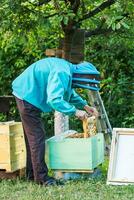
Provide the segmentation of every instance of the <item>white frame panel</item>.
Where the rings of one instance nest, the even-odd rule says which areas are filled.
[[[111,147],[109,164],[107,180],[107,184],[118,185],[123,185],[134,184],[134,170],[133,168],[132,178],[130,178],[130,171],[128,171],[128,176],[126,172],[127,166],[128,163],[129,165],[131,161],[132,162],[132,166],[134,166],[134,128],[114,128],[113,130]],[[128,161],[122,158],[122,153],[123,152],[125,153],[125,159],[127,155],[128,156],[127,158],[129,162]],[[125,165],[125,166],[121,167],[121,163],[122,165],[124,161]],[[124,147],[121,153],[121,149],[122,145]],[[126,169],[125,173],[122,171]],[[125,144],[124,140],[124,138],[126,142]],[[130,165],[127,167],[130,168]],[[132,149],[132,153],[130,152]],[[121,162],[119,163],[118,161],[119,161]],[[125,139],[124,136],[126,137]],[[132,137],[127,137],[130,136]],[[121,137],[122,135],[123,137]],[[118,160],[117,159],[118,156]],[[124,175],[122,174],[124,173]],[[118,163],[118,166],[117,164]]]

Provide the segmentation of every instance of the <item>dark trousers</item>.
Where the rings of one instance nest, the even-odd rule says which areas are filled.
[[[41,117],[41,111],[37,108],[29,103],[23,100],[21,100],[15,97],[19,111],[22,123],[23,126],[25,139],[27,156],[26,165],[26,175],[28,179],[33,179],[37,182],[41,183],[45,181],[46,178],[47,180],[48,169],[45,162],[45,133],[44,128]]]

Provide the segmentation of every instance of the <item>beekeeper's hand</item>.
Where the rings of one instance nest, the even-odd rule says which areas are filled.
[[[92,116],[98,117],[99,115],[99,114],[96,108],[94,107],[90,107],[92,106],[85,105],[84,108],[89,115]]]
[[[86,111],[80,110],[77,109],[75,115],[78,119],[83,120],[89,117],[88,116],[88,115]]]

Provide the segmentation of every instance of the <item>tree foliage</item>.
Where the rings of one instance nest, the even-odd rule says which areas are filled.
[[[133,0],[125,1],[127,0],[97,0],[93,1],[89,0],[20,0],[1,0],[0,15],[0,23],[1,21],[0,31],[0,95],[7,94],[11,94],[11,83],[14,78],[29,65],[35,61],[45,56],[44,51],[48,48],[53,48],[58,47],[60,38],[64,38],[68,32],[70,32],[79,28],[85,29],[85,58],[95,64],[101,72],[102,79],[101,92],[102,95],[113,126],[133,126],[134,120],[134,116],[132,115],[134,107],[133,99],[134,89],[133,87],[134,59],[133,55],[134,51],[134,28],[133,24],[134,12]]]
[[[133,77],[134,69],[134,46],[133,39],[132,35],[127,38],[125,33],[121,38],[121,35],[114,34],[109,36],[95,38],[95,40],[91,40],[87,41],[86,58],[95,64],[100,69],[102,78],[101,89],[100,91],[105,103],[106,109],[111,122],[112,122],[112,126],[121,127],[133,127],[134,125],[134,81]]]

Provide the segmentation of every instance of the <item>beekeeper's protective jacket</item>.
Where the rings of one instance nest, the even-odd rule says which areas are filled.
[[[75,114],[76,110],[76,108],[81,109],[88,103],[80,97],[72,88],[72,76],[74,68],[75,65],[63,59],[55,58],[46,58],[41,60],[40,60],[31,65],[21,74],[14,80],[12,84],[13,94],[17,97],[30,103],[38,108],[44,112],[49,112],[53,110],[56,110],[65,114],[70,115]]]

